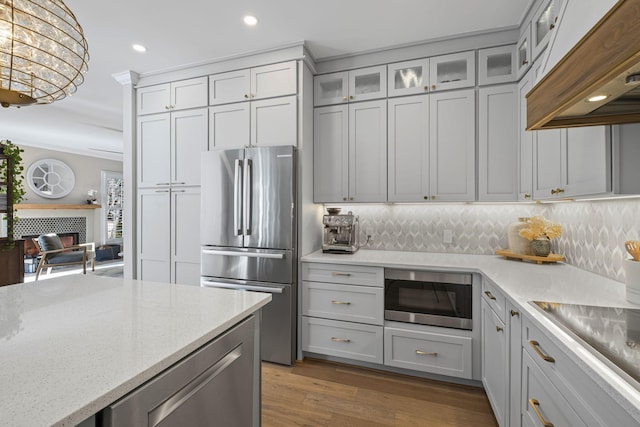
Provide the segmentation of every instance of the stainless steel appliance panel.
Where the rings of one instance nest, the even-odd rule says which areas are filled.
[[[202,153],[201,164],[202,177],[201,208],[201,244],[219,246],[243,246],[242,219],[243,208],[242,203],[242,187],[244,150],[216,150]]]
[[[293,146],[276,146],[272,147],[249,148],[245,150],[245,157],[243,168],[244,199],[243,203],[244,215],[244,246],[252,248],[288,249],[294,248],[295,236],[294,230],[295,220],[294,216],[295,208],[295,150]]]
[[[259,387],[259,373],[253,368],[257,358],[254,348],[254,332],[256,319],[252,316],[233,329],[196,352],[104,410],[101,414],[101,425],[116,427],[159,426],[211,426],[215,425],[244,427],[259,424],[259,405],[254,405],[252,399],[254,387]]]
[[[201,261],[201,276],[253,281],[289,284],[294,283],[294,258],[292,250],[275,250],[204,246],[202,250]]]
[[[202,286],[232,289],[254,292],[266,292],[272,294],[272,301],[262,308],[261,337],[261,356],[262,360],[281,364],[290,365],[295,357],[295,330],[294,323],[296,294],[294,286],[269,283],[233,280],[229,280],[211,277],[202,277],[201,282]]]

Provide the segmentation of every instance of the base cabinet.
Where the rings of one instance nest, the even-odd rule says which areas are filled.
[[[489,306],[483,298],[482,305],[482,357],[482,381],[488,398],[499,426],[504,427],[508,426],[507,421],[508,363],[506,328],[504,323]]]

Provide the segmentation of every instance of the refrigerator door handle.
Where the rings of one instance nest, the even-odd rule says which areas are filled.
[[[202,280],[202,285],[210,287],[230,289],[251,291],[264,292],[275,294],[282,294],[285,289],[282,287],[271,287],[250,285],[234,284],[230,283],[218,282],[210,280]]]
[[[234,209],[233,213],[234,235],[237,236],[242,235],[242,226],[241,222],[242,206],[241,207],[242,199],[240,193],[242,190],[241,179],[242,167],[240,163],[240,159],[235,159],[234,164],[234,177],[233,200]]]
[[[211,250],[203,249],[202,253],[209,255],[219,255],[239,257],[267,258],[272,259],[284,259],[284,253],[270,253],[248,252],[229,251],[219,250]]]
[[[251,225],[252,223],[252,208],[251,204],[252,196],[252,165],[251,160],[244,158],[243,175],[243,200],[244,216],[244,235],[251,235],[252,231]]]

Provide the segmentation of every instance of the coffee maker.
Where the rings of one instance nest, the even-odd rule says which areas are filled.
[[[350,210],[347,214],[340,214],[340,208],[328,208],[327,213],[323,217],[323,237],[322,246],[323,252],[334,253],[341,253],[350,254],[356,252],[359,248],[359,233],[358,216],[354,216]]]

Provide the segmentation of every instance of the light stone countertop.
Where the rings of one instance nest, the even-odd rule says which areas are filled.
[[[74,426],[126,394],[194,351],[271,301],[269,294],[101,277],[86,275],[72,275],[23,284],[0,287],[0,426]]]
[[[626,299],[625,284],[577,268],[565,263],[535,265],[535,263],[507,260],[500,256],[488,255],[456,254],[373,250],[361,249],[353,254],[326,254],[319,251],[301,257],[302,262],[313,262],[396,268],[416,268],[443,271],[464,271],[480,273],[483,277],[502,290],[505,296],[540,327],[548,333],[566,354],[609,395],[640,422],[640,385],[629,383],[595,356],[579,342],[556,325],[530,303],[530,301],[543,301],[611,307],[627,307],[639,309],[640,305],[629,303]]]

